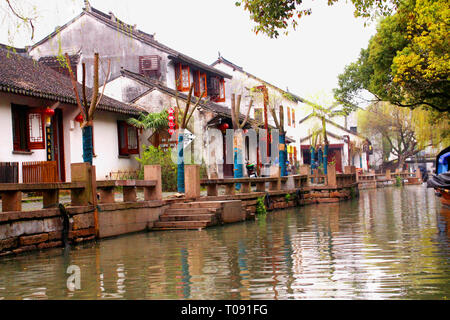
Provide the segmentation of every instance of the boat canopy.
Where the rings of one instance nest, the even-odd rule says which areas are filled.
[[[450,153],[450,147],[445,148],[447,149],[442,150],[439,154],[436,159],[436,174],[439,174],[444,173],[449,171]]]

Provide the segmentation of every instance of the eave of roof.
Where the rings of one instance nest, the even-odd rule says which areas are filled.
[[[276,90],[285,95],[289,95],[297,102],[304,102],[304,99],[296,95],[282,89],[246,71],[241,67],[240,67],[226,59],[221,56],[219,56],[219,57],[216,61],[211,64],[211,66],[214,66],[220,63],[223,63],[231,67],[236,70],[238,70],[243,73],[247,75],[247,76],[259,81],[266,85],[271,87]]]
[[[61,31],[77,20],[81,17],[86,14],[97,19],[109,27],[128,36],[157,48],[162,51],[167,53],[175,58],[186,62],[206,70],[211,73],[219,75],[225,78],[231,79],[231,76],[206,64],[185,55],[154,40],[153,36],[138,29],[136,29],[132,26],[114,17],[115,23],[112,19],[114,18],[110,15],[106,14],[99,10],[92,7],[88,8],[83,8],[83,11],[79,15],[60,27],[40,41],[30,47],[30,50],[38,46],[47,40],[56,36]]]
[[[16,94],[77,105],[77,104],[70,79],[47,66],[30,58],[7,52],[6,50],[0,49],[0,91],[7,93]],[[104,95],[97,109],[101,110],[131,115],[137,115],[144,111],[133,106],[130,106]],[[89,98],[92,94],[92,88],[87,88],[87,95]],[[81,85],[78,83],[78,89],[81,93]]]
[[[326,122],[333,125],[342,130],[348,133],[358,137],[362,139],[364,139],[366,138],[362,136],[357,133],[353,132],[354,131],[349,130],[342,126],[329,119],[325,119]],[[300,124],[313,117],[318,117],[312,113],[307,116],[299,121],[298,124]]]
[[[179,53],[175,55],[169,55],[169,59],[170,59],[177,62],[182,62],[191,65],[209,72],[213,74],[218,75],[225,78],[230,79],[232,78],[232,76],[215,68],[211,67],[211,66],[198,61],[180,53]]]
[[[173,97],[178,97],[183,100],[187,102],[188,95],[177,91],[166,86],[159,82],[152,80],[141,75],[125,69],[121,69],[121,75],[130,78],[150,88],[150,89],[154,88],[158,90],[168,94]],[[200,102],[200,106],[217,113],[222,115],[231,116],[231,112],[230,109],[221,105],[209,101],[207,102]],[[192,103],[196,103],[196,99],[192,96],[191,101]],[[148,93],[150,91],[146,91],[144,95]]]

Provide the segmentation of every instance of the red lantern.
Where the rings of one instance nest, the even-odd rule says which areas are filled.
[[[55,114],[55,110],[48,107],[47,107],[45,111],[45,115],[46,115],[50,117],[51,117]]]
[[[221,131],[224,131],[229,128],[229,127],[228,123],[224,123],[220,125],[219,128]]]
[[[171,128],[171,129],[168,130],[169,134],[172,135],[175,133],[175,130]]]
[[[76,122],[82,123],[84,119],[81,113],[80,114],[79,113],[75,119]]]
[[[168,126],[169,124],[169,128],[171,128],[171,129],[175,127],[175,124],[173,122],[169,122]]]

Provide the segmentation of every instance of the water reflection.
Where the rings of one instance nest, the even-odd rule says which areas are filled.
[[[362,191],[358,200],[310,206],[267,214],[256,221],[223,226],[202,231],[188,231],[154,232],[117,238],[77,247],[70,250],[57,249],[16,257],[0,259],[0,299],[244,299],[385,299],[390,298],[441,299],[450,297],[449,239],[450,235],[450,210],[442,209],[432,191],[420,186],[409,186],[404,188],[390,188]],[[81,290],[72,292],[66,289],[67,267],[74,264],[81,268]]]

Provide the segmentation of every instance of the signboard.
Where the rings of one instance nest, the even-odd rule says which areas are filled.
[[[47,126],[46,129],[46,153],[47,161],[53,161],[53,131],[51,126]]]

